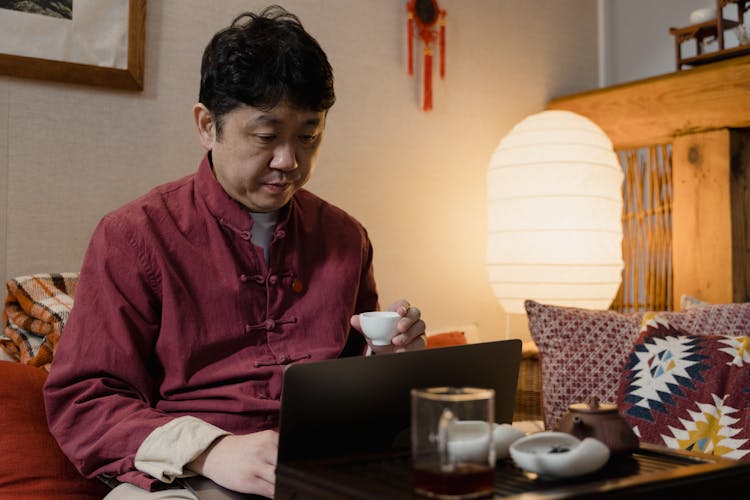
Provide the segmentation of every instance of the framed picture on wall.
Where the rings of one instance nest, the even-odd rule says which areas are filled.
[[[19,77],[133,90],[143,90],[146,0],[0,0],[0,74]]]

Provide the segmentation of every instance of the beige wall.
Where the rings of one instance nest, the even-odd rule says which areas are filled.
[[[318,170],[308,187],[353,214],[367,226],[376,249],[375,265],[383,304],[404,296],[421,307],[430,327],[477,322],[483,340],[505,337],[505,319],[489,288],[484,265],[486,237],[485,178],[487,161],[502,135],[525,115],[542,110],[548,98],[596,87],[596,0],[440,0],[447,17],[447,80],[436,79],[434,111],[422,113],[418,97],[419,82],[405,74],[405,0],[290,0],[282,3],[298,15],[328,53],[335,71],[338,100],[330,114]],[[94,225],[102,215],[160,183],[193,172],[202,154],[191,121],[191,107],[197,95],[200,54],[209,37],[242,10],[263,7],[267,2],[248,0],[148,0],[145,91],[138,93],[0,77],[0,278],[28,273],[78,270]],[[509,336],[526,335],[521,327]]]

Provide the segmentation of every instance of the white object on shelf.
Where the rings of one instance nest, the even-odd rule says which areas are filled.
[[[744,45],[750,43],[750,26],[744,24],[740,24],[734,28],[734,32],[738,40],[740,45]]]
[[[716,18],[716,9],[713,7],[706,7],[697,9],[690,13],[690,24],[699,24]]]

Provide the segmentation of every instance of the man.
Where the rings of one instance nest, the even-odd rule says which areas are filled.
[[[106,498],[192,498],[187,491],[153,492],[188,474],[201,474],[232,490],[273,496],[279,402],[283,370],[288,364],[361,354],[371,348],[359,331],[358,313],[379,308],[372,266],[372,248],[364,228],[350,216],[302,188],[315,168],[328,110],[335,103],[332,70],[322,49],[293,15],[275,6],[258,15],[246,13],[215,35],[204,51],[199,102],[193,112],[201,144],[208,150],[196,174],[162,186],[106,216],[96,228],[82,266],[73,309],[60,342],[44,392],[50,430],[81,473],[119,484]],[[387,351],[423,348],[425,325],[418,310],[402,299],[390,307],[402,315],[398,334]]]

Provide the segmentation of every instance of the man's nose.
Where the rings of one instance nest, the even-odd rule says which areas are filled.
[[[271,168],[283,170],[294,170],[298,165],[294,149],[291,145],[283,144],[276,148],[274,152],[274,156],[271,162]]]

